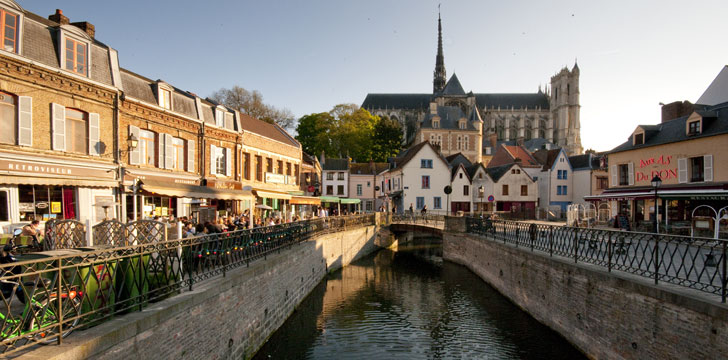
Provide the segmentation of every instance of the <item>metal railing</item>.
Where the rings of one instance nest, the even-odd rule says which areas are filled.
[[[225,276],[227,271],[243,266],[317,235],[376,224],[375,214],[316,219],[265,227],[165,241],[139,243],[93,251],[55,250],[58,256],[42,257],[36,253],[36,258],[0,265],[0,298],[4,306],[0,305],[0,353],[7,354],[15,353],[39,343],[61,343],[63,335],[77,328],[93,326],[115,315],[140,310],[148,303],[161,300],[187,290],[192,290],[195,284],[218,275]]]
[[[391,223],[408,224],[429,226],[434,227],[444,227],[445,219],[445,215],[433,214],[427,214],[423,215],[419,214],[411,215],[413,214],[393,214],[391,217]]]
[[[726,253],[728,240],[690,237],[674,235],[559,226],[501,220],[493,220],[474,218],[467,218],[467,232],[480,235],[528,250],[541,252],[549,255],[572,259],[575,263],[582,262],[604,267],[610,272],[614,270],[626,272],[654,280],[655,285],[661,282],[673,284],[721,296],[721,302],[726,303]]]

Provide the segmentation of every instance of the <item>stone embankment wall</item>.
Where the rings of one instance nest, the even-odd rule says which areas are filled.
[[[728,308],[716,298],[705,299],[691,291],[668,286],[650,284],[650,280],[614,272],[609,273],[604,269],[553,258],[465,233],[465,223],[462,218],[450,218],[444,232],[443,259],[464,265],[536,319],[558,332],[591,358],[602,359],[719,359],[728,357]]]
[[[249,268],[244,267],[227,272],[226,276],[196,284],[194,290],[151,305],[143,311],[127,314],[87,330],[74,332],[61,346],[46,346],[25,355],[30,359],[150,359],[235,359],[250,358],[281,325],[326,274],[378,249],[375,243],[378,226],[369,226],[336,233],[322,235],[260,260],[251,263]]]

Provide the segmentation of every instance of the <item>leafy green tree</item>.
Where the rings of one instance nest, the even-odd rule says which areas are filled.
[[[403,137],[403,130],[401,125],[399,122],[388,117],[382,117],[377,123],[374,128],[373,141],[373,153],[372,160],[376,162],[385,162],[387,158],[396,156],[402,147]]]
[[[329,113],[316,113],[303,116],[299,121],[296,130],[297,132],[296,139],[301,143],[303,151],[314,156],[319,156],[323,150],[330,156],[338,152],[338,148],[334,148],[334,144],[333,137],[337,130],[335,118]]]

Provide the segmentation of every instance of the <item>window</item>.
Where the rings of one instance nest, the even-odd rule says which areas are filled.
[[[362,184],[357,184],[356,188],[356,192],[357,196],[362,196],[363,188]]]
[[[562,187],[563,186],[559,185],[557,187],[557,195],[562,195]]]
[[[0,221],[10,221],[9,216],[9,201],[8,192],[6,191],[0,191]]]
[[[566,180],[567,178],[568,180],[568,174],[567,170],[563,170],[562,175],[562,179]]]
[[[369,181],[367,181],[367,187],[371,187],[371,182]]]
[[[463,135],[463,146],[464,150],[469,150],[469,136],[465,135],[464,137]]]
[[[138,145],[140,153],[140,164],[144,164],[152,166],[156,165],[155,164],[155,153],[156,149],[155,142],[155,133],[147,130],[140,130],[139,135],[140,133],[139,141]]]
[[[66,151],[71,152],[87,154],[89,149],[88,144],[87,124],[88,120],[88,114],[84,112],[74,109],[66,108],[65,115],[66,113],[66,122],[65,126]]]
[[[561,179],[562,177],[562,170],[557,170],[557,179]]]
[[[509,195],[509,191],[508,186],[509,185],[505,184],[503,185],[502,186],[502,195]]]
[[[9,13],[4,10],[0,10],[0,14],[2,17],[1,21],[3,45],[3,48],[5,51],[17,53],[18,25],[18,15],[13,14]]]
[[[185,150],[184,146],[185,142],[183,139],[177,138],[172,138],[173,158],[173,165],[172,169],[184,171],[185,159]]]
[[[528,186],[526,185],[521,185],[521,196],[528,196]]]
[[[76,191],[74,187],[49,186],[35,185],[18,185],[18,193],[20,221],[30,221],[34,219],[41,221],[46,221],[52,219],[75,219],[77,214],[76,197]]]
[[[365,204],[365,209],[368,213],[369,212],[373,210],[373,205],[372,201],[366,201]]]
[[[463,188],[463,195],[465,196],[469,196],[469,185],[464,185]]]
[[[263,164],[262,157],[260,156],[255,156],[256,166],[256,180],[259,181],[263,181]]]
[[[477,178],[480,179],[482,179],[483,174],[481,173],[479,173]]]
[[[622,164],[618,166],[619,185],[629,185],[629,169],[628,164]]]
[[[0,143],[12,144],[16,145],[17,125],[17,107],[16,109],[17,102],[15,96],[4,92],[0,92],[0,128],[3,128],[0,132]]]
[[[607,177],[597,177],[596,180],[597,184],[596,185],[597,190],[602,190],[607,188],[608,186],[608,181]]]
[[[437,120],[433,120],[433,128],[439,128],[440,126],[440,122]]]
[[[220,127],[224,127],[225,124],[224,113],[221,109],[215,109],[215,125]]]
[[[421,159],[421,168],[432,168],[433,164],[432,160],[430,159]]]
[[[215,164],[214,162],[215,170],[215,174],[228,175],[227,171],[227,157],[228,149],[220,147],[214,147],[215,152]]]
[[[433,200],[433,208],[436,209],[441,209],[441,197],[434,197]]]
[[[65,69],[86,76],[88,63],[87,58],[87,44],[68,38],[65,39]]]
[[[271,158],[266,158],[266,170],[267,172],[272,173],[273,171],[273,163]]]
[[[292,167],[290,162],[287,162],[286,165],[286,175],[291,176]]]
[[[463,174],[461,173],[459,173],[459,178],[462,179],[463,178]]]
[[[562,188],[562,194],[564,195],[568,195],[567,187],[565,184]]]
[[[299,166],[300,165],[296,164],[294,166],[294,175],[297,180],[299,176]]]
[[[689,127],[688,132],[688,136],[695,135],[696,135],[700,133],[700,121],[693,121],[688,124]]]
[[[693,182],[700,182],[704,181],[704,157],[702,156],[690,158],[690,172],[691,176],[690,181]]]
[[[283,166],[283,161],[279,160],[277,162],[277,173],[279,174],[283,174],[284,169]]]
[[[419,210],[423,208],[424,206],[424,197],[416,197],[416,208]]]
[[[342,185],[338,185],[337,188],[337,195],[344,195],[344,186]]]
[[[338,178],[336,179],[341,180],[345,180],[345,173],[343,172],[339,172],[338,174]]]
[[[644,144],[644,133],[639,133],[634,135],[634,145],[637,145]]]
[[[460,121],[459,124],[459,128],[464,130],[465,128],[466,130],[466,122],[464,121]]]
[[[327,173],[326,174],[326,179],[328,180],[332,180],[334,179],[333,172],[329,172]]]
[[[250,180],[250,154],[248,153],[243,153],[243,162],[242,167],[243,165],[243,171],[244,179],[249,180]]]
[[[171,92],[167,89],[159,88],[159,106],[164,108],[167,109],[171,109]]]
[[[430,176],[424,175],[423,175],[421,179],[422,183],[422,189],[429,189],[430,187]]]
[[[331,185],[327,185],[326,189],[327,191],[326,190],[327,195],[333,195],[333,186]]]

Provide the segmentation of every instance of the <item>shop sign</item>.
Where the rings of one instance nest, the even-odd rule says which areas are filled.
[[[286,182],[286,176],[282,174],[278,174],[266,172],[265,175],[265,182],[268,183],[285,184]]]
[[[141,181],[148,180],[163,182],[171,184],[192,185],[200,185],[199,180],[194,179],[180,178],[176,178],[164,176],[152,175],[146,175],[136,174],[132,172],[126,172],[130,176],[126,178],[128,179],[130,177],[133,179],[137,179]]]
[[[30,202],[23,202],[19,203],[19,212],[34,212],[34,203]]]
[[[649,171],[644,170],[635,170],[635,182],[650,182],[655,176],[659,176],[664,181],[670,179],[678,179],[677,167],[666,169],[657,169]],[[668,155],[660,155],[662,156],[642,159],[639,162],[639,169],[643,169],[649,166],[659,166],[666,167],[672,165],[672,156]]]
[[[216,181],[218,180],[208,180],[207,185],[212,188],[218,189],[235,190],[242,190],[242,184],[238,182]]]
[[[25,161],[18,161],[14,160],[0,159],[0,172],[5,172],[16,173],[24,175],[54,175],[62,177],[67,177],[71,176],[76,177],[94,178],[103,179],[114,179],[117,172],[78,166],[64,165],[53,163],[29,160]]]
[[[40,209],[44,209],[48,208],[49,204],[46,202],[39,202],[35,204],[36,208]]]
[[[690,199],[695,200],[728,200],[728,195],[721,196],[719,195],[717,196],[691,196]]]
[[[61,202],[51,202],[51,213],[61,213]]]

